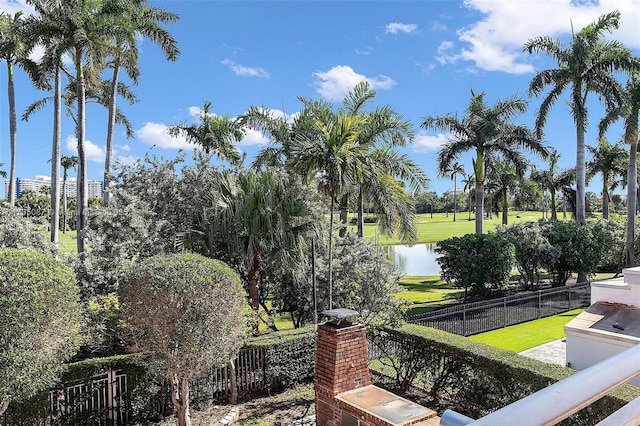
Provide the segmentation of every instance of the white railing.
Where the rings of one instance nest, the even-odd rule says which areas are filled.
[[[554,425],[606,395],[614,389],[640,376],[640,345],[637,345],[522,399],[477,420],[472,419],[449,410],[444,413],[440,421],[441,426],[484,425],[499,425],[516,424],[524,426]],[[640,417],[640,398],[631,402],[601,422],[600,426],[638,425]]]

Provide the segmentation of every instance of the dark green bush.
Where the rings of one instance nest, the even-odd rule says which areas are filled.
[[[466,338],[430,328],[414,325],[405,325],[398,329],[380,329],[369,332],[370,354],[375,352],[377,360],[373,362],[372,367],[392,376],[400,390],[414,386],[420,388],[423,392],[411,398],[417,402],[441,412],[450,409],[477,419],[550,385],[575,373],[572,369],[525,358],[515,353],[472,341]],[[596,423],[640,395],[640,389],[628,385],[620,388],[569,418],[565,423],[580,425]]]
[[[50,256],[30,250],[11,249],[0,249],[0,415],[6,403],[13,404],[29,398],[41,390],[46,389],[56,383],[62,364],[76,353],[82,340],[82,313],[79,301],[79,293],[74,274],[66,265]]]
[[[468,291],[480,295],[488,295],[491,291],[505,288],[508,282],[509,274],[514,263],[514,245],[499,234],[468,234],[461,237],[455,237],[444,240],[438,243],[435,250],[440,256],[437,260],[442,270],[441,275],[442,279],[454,282],[457,287],[464,288],[466,297]]]

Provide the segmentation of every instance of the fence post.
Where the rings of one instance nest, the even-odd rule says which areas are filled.
[[[541,318],[542,299],[542,291],[540,290],[538,290],[538,319]]]
[[[463,336],[467,336],[466,331],[467,327],[466,326],[466,304],[467,303],[463,304],[463,315],[462,334]]]
[[[506,327],[507,325],[507,299],[505,296],[503,299],[503,327]]]

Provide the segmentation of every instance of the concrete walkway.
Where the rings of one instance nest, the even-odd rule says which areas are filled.
[[[556,364],[564,366],[566,365],[566,341],[563,337],[563,339],[556,340],[518,353],[523,356],[535,359],[548,363]]]

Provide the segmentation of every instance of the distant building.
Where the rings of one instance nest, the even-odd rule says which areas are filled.
[[[27,190],[31,190],[40,195],[43,187],[51,187],[51,176],[37,176],[34,178],[16,178],[16,198],[19,198],[22,193]],[[103,198],[103,183],[100,181],[88,180],[88,196]],[[66,193],[67,197],[75,197],[77,194],[77,179],[74,177],[68,177],[65,185],[64,192],[61,187],[61,195]],[[8,198],[9,184],[9,180],[5,180],[5,198]],[[64,185],[62,179],[60,179],[60,186]]]

